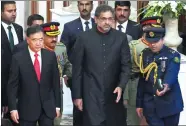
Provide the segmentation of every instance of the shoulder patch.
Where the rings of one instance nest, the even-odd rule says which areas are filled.
[[[134,40],[130,41],[131,46],[132,45],[135,45],[139,43],[139,40]]]
[[[61,46],[66,46],[61,42],[57,42],[56,45]]]
[[[176,63],[180,63],[180,61],[179,57],[174,57],[174,62]]]

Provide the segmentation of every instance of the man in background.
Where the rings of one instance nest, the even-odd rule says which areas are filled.
[[[73,48],[74,45],[77,37],[80,32],[86,31],[90,29],[94,26],[95,22],[93,18],[91,18],[91,12],[93,8],[93,1],[77,1],[77,5],[80,15],[80,17],[74,20],[69,22],[64,25],[64,29],[61,36],[60,42],[63,42],[67,49],[68,59],[69,57],[70,63],[71,61],[71,55]],[[74,106],[73,111],[73,125],[76,126],[82,126],[83,119],[82,112],[79,110],[78,110],[76,106]],[[70,84],[70,90],[72,88]]]
[[[14,1],[1,1],[1,108],[2,112],[6,114],[8,112],[7,94],[6,89],[7,91],[7,86],[9,77],[9,73],[11,62],[14,46],[23,41],[23,29],[20,25],[15,23],[16,15],[16,2]],[[8,116],[9,118],[9,114],[7,115],[5,115],[5,117]]]
[[[141,38],[142,34],[142,29],[140,25],[137,25],[137,23],[129,19],[129,17],[131,13],[131,5],[130,1],[115,1],[115,13],[116,23],[115,21],[116,25],[116,30],[118,30],[127,34],[128,35],[132,36],[133,41],[134,40],[138,40],[137,39]]]
[[[60,33],[59,29],[58,29],[60,24],[57,22],[49,22],[51,23],[46,23],[41,25],[43,29],[44,33],[44,48],[53,52],[55,52],[58,64],[59,73],[60,77],[60,81],[61,97],[61,115],[63,112],[63,78],[66,85],[68,85],[68,79],[70,79],[72,75],[72,66],[68,59],[68,58],[65,45],[57,40]],[[60,125],[61,119],[62,118],[56,118],[54,122],[55,125]]]
[[[27,20],[27,27],[29,27],[35,25],[40,25],[44,23],[44,19],[41,15],[37,14],[32,14],[34,15],[30,15]],[[24,41],[16,45],[15,46],[13,50],[13,52],[14,54],[18,52],[29,45],[27,44],[26,40],[24,40]]]
[[[61,39],[60,41],[64,43],[66,45],[68,54],[69,55],[71,54],[71,50],[76,40],[77,35],[81,32],[86,31],[92,28],[95,23],[93,18],[91,18],[91,12],[93,8],[93,1],[79,1],[78,0],[77,5],[80,15],[80,17],[74,20],[69,22],[64,25],[64,29],[62,35],[61,34]]]

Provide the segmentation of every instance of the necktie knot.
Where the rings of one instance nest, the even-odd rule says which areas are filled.
[[[88,25],[90,23],[87,21],[86,20],[85,25]]]
[[[7,28],[8,30],[12,30],[10,29],[13,27],[9,26]]]
[[[37,58],[39,55],[36,53],[33,55]]]
[[[121,24],[119,25],[118,26],[119,31],[122,31],[123,26]]]

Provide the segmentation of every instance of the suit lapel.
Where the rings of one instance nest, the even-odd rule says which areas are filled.
[[[13,23],[14,28],[16,32],[16,34],[18,38],[18,43],[21,39],[20,37],[19,34],[20,36],[20,31],[18,27],[15,27],[17,26]]]
[[[128,22],[126,30],[126,34],[132,33],[131,32],[132,28],[130,20],[128,20]]]
[[[95,24],[95,21],[92,17],[91,19],[92,23],[92,27],[93,27],[97,24]]]
[[[1,33],[1,37],[5,39],[1,39],[2,41],[1,42],[6,44],[8,49],[9,49],[10,52],[12,52],[11,49],[8,37],[4,28],[2,24],[1,25],[1,31],[2,29]]]
[[[42,63],[41,68],[41,74],[40,83],[42,80],[43,76],[45,67],[47,60],[47,58],[45,54],[43,49],[41,49],[41,63],[42,61],[41,65]]]
[[[82,23],[80,18],[78,18],[77,21],[77,28],[79,31],[83,31],[83,28]]]
[[[39,81],[38,81],[36,73],[34,67],[30,54],[28,48],[26,48],[25,51],[24,56],[25,54],[25,63],[27,63],[28,67],[29,70],[30,68],[30,71],[33,76],[37,81],[39,84]]]

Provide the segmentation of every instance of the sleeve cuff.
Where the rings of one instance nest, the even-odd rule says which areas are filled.
[[[13,110],[11,111],[9,112],[11,113],[15,111],[16,111],[18,110]]]
[[[143,100],[137,100],[136,103],[136,108],[143,108]]]

